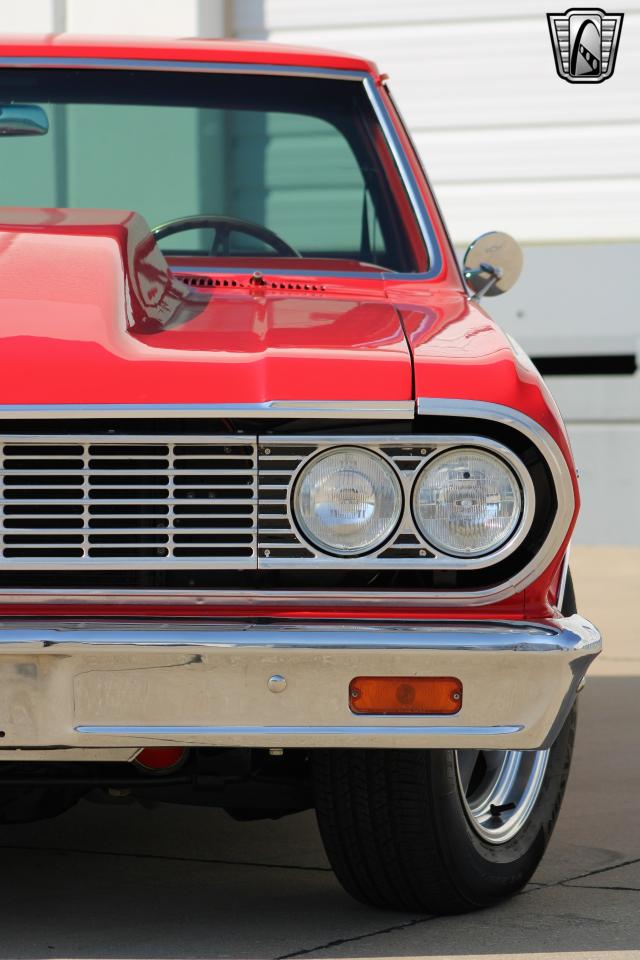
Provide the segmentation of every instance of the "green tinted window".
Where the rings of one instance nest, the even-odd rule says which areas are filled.
[[[208,256],[269,256],[280,252],[261,228],[271,231],[294,253],[309,257],[342,258],[376,263],[391,269],[414,269],[415,254],[406,238],[394,193],[383,172],[372,129],[377,123],[360,83],[303,78],[229,76],[78,71],[2,71],[0,101],[39,103],[48,113],[50,128],[46,136],[5,138],[0,145],[0,205],[129,209],[139,211],[152,227],[194,215],[233,218],[223,245],[214,224],[191,229],[189,222],[160,242],[165,252]]]

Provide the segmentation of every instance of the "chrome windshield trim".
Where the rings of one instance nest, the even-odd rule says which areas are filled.
[[[138,58],[67,56],[43,56],[18,55],[0,57],[0,67],[41,68],[52,67],[56,68],[113,69],[165,70],[186,72],[245,73],[257,75],[270,74],[283,76],[301,74],[312,77],[331,79],[346,79],[356,81],[363,81],[369,74],[365,71],[348,68],[326,68],[293,64],[245,63],[234,61],[220,61]]]
[[[415,215],[428,256],[428,270],[420,273],[406,273],[383,270],[379,272],[361,271],[313,271],[315,276],[354,278],[399,279],[403,281],[421,281],[434,278],[440,274],[443,264],[442,253],[415,175],[402,148],[388,110],[381,97],[374,78],[366,72],[355,70],[283,65],[197,61],[106,58],[53,56],[49,57],[16,56],[12,57],[0,57],[0,67],[36,68],[41,67],[63,68],[160,70],[189,72],[232,73],[249,73],[259,75],[300,75],[322,79],[337,79],[361,82],[379,122]],[[301,270],[296,273],[309,273]]]
[[[390,115],[382,99],[373,77],[367,75],[364,80],[364,85],[390,149],[419,225],[423,240],[427,250],[429,269],[420,276],[424,279],[438,275],[442,268],[442,255],[434,233],[433,227],[416,180],[391,119]]]
[[[411,400],[403,401],[307,400],[273,400],[255,403],[193,404],[109,404],[0,405],[0,424],[3,419],[52,419],[68,417],[75,419],[91,419],[120,417],[145,418],[241,418],[268,418],[363,419],[413,420],[415,413],[415,402]]]

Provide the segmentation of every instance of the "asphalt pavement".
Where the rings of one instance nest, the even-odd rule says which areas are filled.
[[[531,885],[506,905],[452,919],[377,911],[351,901],[337,884],[324,857],[313,814],[241,825],[216,810],[163,805],[147,810],[137,806],[110,807],[84,802],[59,818],[34,824],[1,828],[0,958],[184,958],[385,957],[526,958],[640,959],[640,629],[634,606],[640,590],[640,549],[575,547],[572,560],[579,609],[603,629],[606,646],[581,695],[579,729],[573,768],[563,809],[549,850]]]

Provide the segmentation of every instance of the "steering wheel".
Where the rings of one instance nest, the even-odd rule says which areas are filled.
[[[274,232],[257,223],[233,217],[210,215],[193,215],[174,219],[153,228],[152,233],[157,241],[177,233],[200,228],[211,228],[216,230],[210,251],[210,256],[230,256],[230,245],[229,241],[230,233],[236,231],[260,240],[269,246],[278,254],[285,257],[301,257],[302,254],[289,245]]]

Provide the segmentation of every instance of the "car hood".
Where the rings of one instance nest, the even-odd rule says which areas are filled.
[[[398,310],[384,298],[355,293],[335,296],[310,285],[227,280],[204,290],[176,281],[140,216],[127,212],[13,209],[0,212],[0,404],[101,404],[256,403],[278,400],[410,400],[413,396],[411,355]]]

